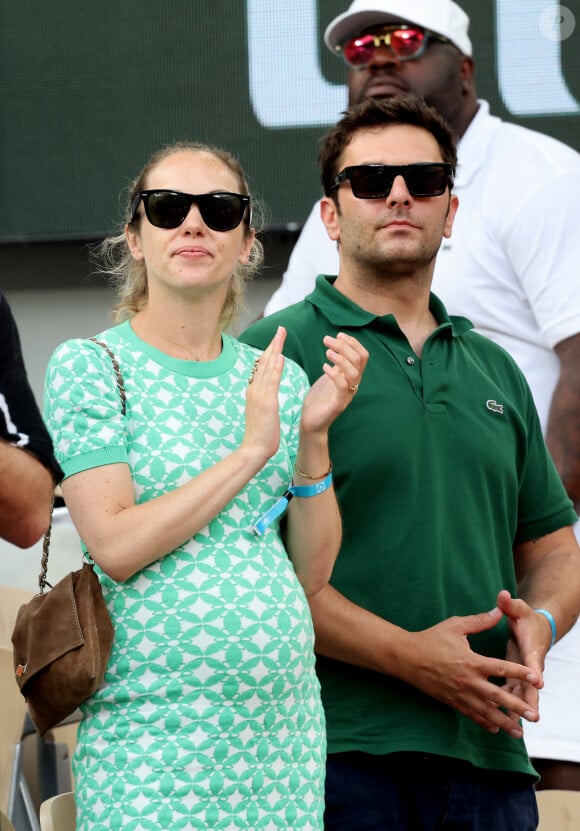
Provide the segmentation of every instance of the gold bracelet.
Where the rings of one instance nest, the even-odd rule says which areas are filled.
[[[319,475],[313,475],[303,472],[295,463],[294,466],[295,471],[303,478],[316,481],[326,478],[333,470],[333,466],[331,461],[330,466],[328,470],[324,473]]]

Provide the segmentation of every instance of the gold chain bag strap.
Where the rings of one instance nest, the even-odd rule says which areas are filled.
[[[47,571],[52,522],[51,516],[51,523],[44,537],[38,595],[19,609],[12,635],[15,675],[20,690],[27,702],[30,715],[40,736],[73,713],[81,703],[97,691],[102,683],[112,647],[114,632],[98,578],[91,563],[85,562],[81,569],[70,573],[52,587],[47,580]],[[111,359],[116,376],[121,403],[121,412],[125,416],[126,402],[123,379],[115,356],[103,342],[89,338],[105,350]]]

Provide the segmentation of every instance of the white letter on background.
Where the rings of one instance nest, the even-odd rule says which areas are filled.
[[[341,112],[347,105],[347,90],[345,85],[330,84],[321,74],[318,57],[320,48],[327,48],[318,42],[317,0],[247,0],[247,14],[250,93],[253,108],[258,120],[263,126],[271,128],[308,127],[331,124],[337,121]]]
[[[512,0],[496,0],[496,16],[499,90],[505,105],[515,116],[539,116],[551,114],[567,114],[580,112],[580,106],[570,91],[563,76],[561,58],[561,41],[571,35],[575,27],[574,16],[568,7],[541,0],[527,0],[524,15],[521,2]]]

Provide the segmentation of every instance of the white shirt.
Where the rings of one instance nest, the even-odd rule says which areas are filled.
[[[435,266],[433,289],[451,313],[467,316],[478,331],[504,347],[520,366],[529,383],[545,432],[551,399],[559,374],[559,363],[553,347],[561,341],[580,332],[580,153],[550,137],[490,116],[488,102],[479,101],[479,110],[458,145],[459,162],[454,190],[460,201],[451,239],[443,241]],[[580,761],[580,709],[576,706],[580,691],[580,622],[548,655],[541,698],[541,722],[525,726],[526,741],[531,756]],[[265,315],[303,299],[313,288],[317,274],[338,274],[339,264],[338,248],[327,235],[316,203],[294,248],[283,281],[266,306]],[[575,530],[580,540],[579,522]]]

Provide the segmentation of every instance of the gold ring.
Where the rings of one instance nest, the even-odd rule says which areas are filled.
[[[348,387],[348,391],[354,394],[355,393],[356,393],[359,387],[359,384],[357,383],[353,385]]]
[[[252,383],[256,374],[259,362],[259,358],[254,362],[248,382],[248,385]]]

